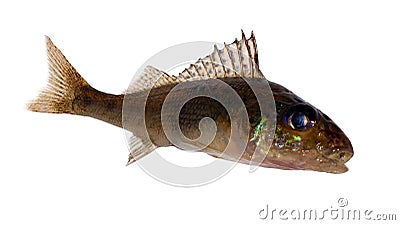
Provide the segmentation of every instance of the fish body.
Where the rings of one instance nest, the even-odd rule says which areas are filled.
[[[176,117],[181,132],[191,145],[202,146],[201,151],[215,157],[250,164],[253,159],[261,156],[260,165],[264,167],[287,169],[312,170],[333,173],[342,173],[347,171],[345,164],[353,155],[352,145],[341,129],[325,114],[284,87],[265,79],[258,67],[258,54],[254,34],[247,40],[243,33],[242,39],[226,46],[223,50],[215,49],[213,53],[192,65],[178,76],[172,76],[152,67],[146,67],[144,72],[133,85],[124,94],[115,95],[102,92],[90,86],[68,61],[58,48],[46,37],[50,76],[48,85],[39,95],[37,99],[29,103],[27,108],[32,111],[50,113],[65,113],[92,117],[125,129],[132,133],[131,148],[128,164],[140,159],[158,147],[177,146],[165,130],[173,126],[171,121]],[[232,88],[243,103],[248,120],[244,124],[229,113],[235,114],[235,108],[228,110],[218,100],[202,95],[192,98],[181,105],[178,96],[188,96],[200,90],[211,90],[221,97],[225,94],[220,82],[214,81],[220,81]],[[261,90],[261,95],[270,96],[273,101],[260,103],[254,89]],[[212,132],[211,128],[215,128],[215,135],[210,143],[202,141],[201,136]],[[240,56],[246,50],[250,60],[234,61],[233,53]],[[172,92],[177,97],[172,99],[169,104],[170,110],[163,111],[163,106]],[[267,129],[274,129],[268,146],[264,142]],[[203,118],[208,118],[215,122],[213,126],[201,126]],[[222,60],[224,52],[229,55],[232,69],[225,66],[227,60]],[[267,124],[271,118],[277,123],[274,127]],[[219,54],[220,64],[215,64],[215,54]],[[211,64],[205,59],[212,59]],[[245,140],[242,144],[237,139]],[[235,69],[235,65],[239,65],[239,69]],[[271,110],[263,111],[263,107]],[[212,66],[213,74],[209,72]],[[154,81],[149,85],[148,80]]]

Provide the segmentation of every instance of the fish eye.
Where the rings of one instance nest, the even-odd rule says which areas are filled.
[[[315,109],[308,105],[303,104],[299,104],[291,107],[288,109],[284,116],[284,119],[287,125],[289,125],[292,129],[297,130],[306,130],[314,126],[316,122],[316,120],[317,114]]]

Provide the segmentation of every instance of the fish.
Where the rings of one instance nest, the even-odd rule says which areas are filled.
[[[140,76],[122,94],[113,94],[102,92],[94,88],[83,78],[54,44],[49,37],[45,36],[46,42],[49,73],[47,86],[38,94],[37,98],[27,103],[27,109],[34,112],[77,115],[91,117],[122,128],[131,133],[128,143],[130,150],[128,157],[128,165],[144,157],[160,147],[174,146],[183,150],[196,146],[198,151],[220,159],[249,164],[253,162],[262,167],[290,170],[307,170],[338,174],[349,171],[345,163],[353,157],[353,148],[349,139],[330,117],[283,86],[267,80],[260,70],[256,40],[253,31],[248,39],[242,30],[242,38],[220,48],[216,46],[211,54],[201,58],[178,75],[170,75],[150,65],[146,66]],[[228,87],[233,90],[242,107],[233,106],[229,109],[216,99],[202,95],[195,95],[209,90],[219,96],[228,95],[223,87]],[[194,95],[182,105],[182,97]],[[175,137],[176,130],[180,131],[184,139]],[[247,114],[245,120],[237,119],[241,113]],[[260,103],[257,93],[268,100]],[[211,133],[213,137],[201,138]],[[232,98],[224,98],[228,103]],[[167,101],[169,106],[163,108]],[[208,119],[214,122],[208,124]],[[245,110],[235,110],[241,108]]]

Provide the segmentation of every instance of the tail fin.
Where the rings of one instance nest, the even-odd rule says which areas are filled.
[[[64,113],[75,114],[73,110],[73,102],[79,90],[83,87],[89,85],[69,62],[62,53],[52,42],[49,37],[46,36],[47,55],[48,59],[49,72],[48,85],[39,93],[38,97],[27,104],[27,109],[34,112],[55,113]]]

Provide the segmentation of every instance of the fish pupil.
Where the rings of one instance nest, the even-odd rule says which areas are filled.
[[[308,125],[309,121],[308,117],[303,113],[301,112],[296,112],[292,114],[291,119],[291,123],[293,127],[293,128],[297,129],[301,129],[306,127]]]

